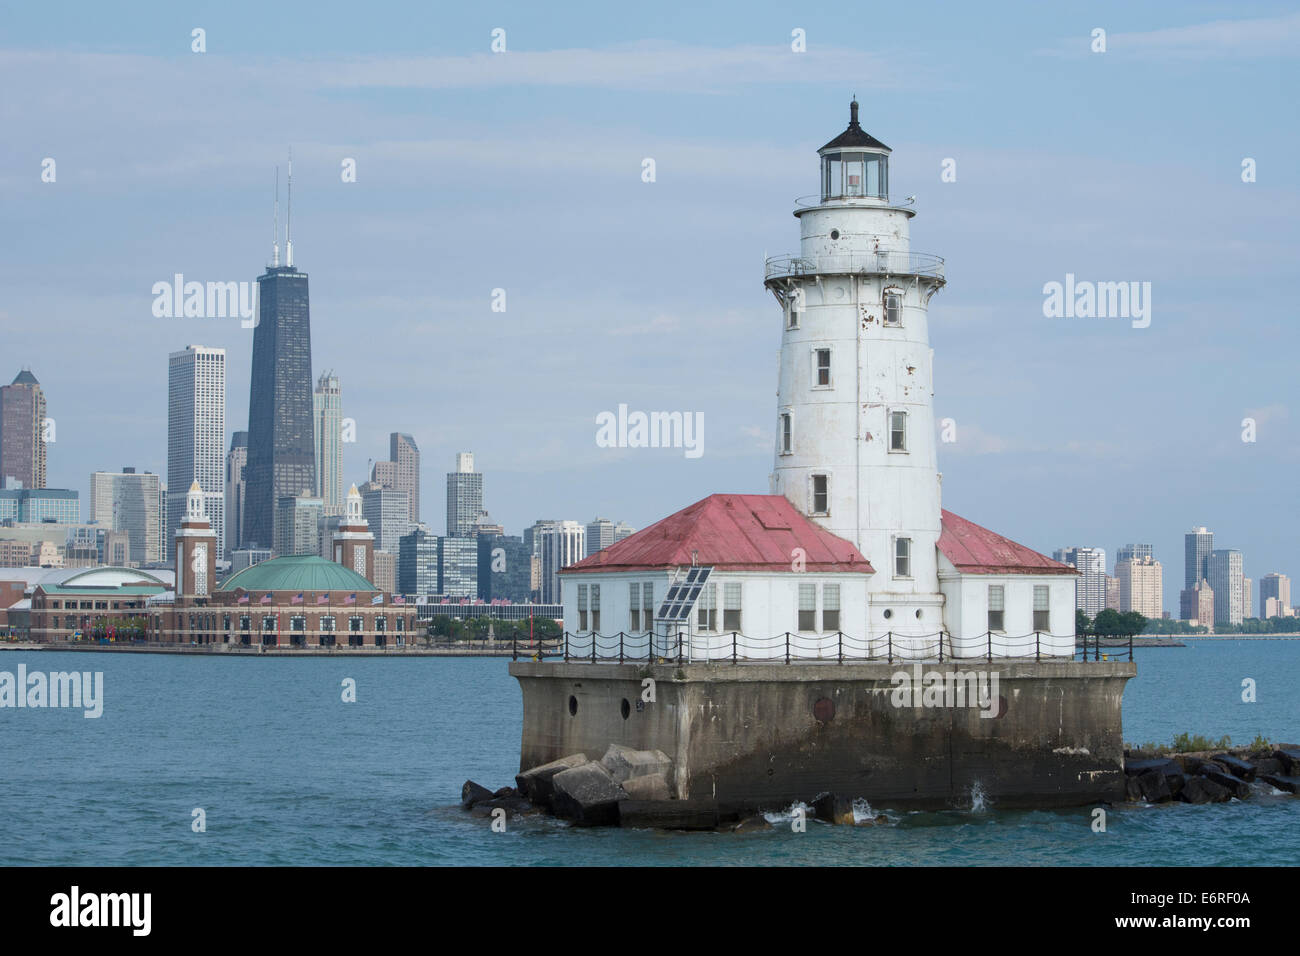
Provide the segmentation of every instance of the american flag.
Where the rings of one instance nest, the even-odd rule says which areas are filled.
[[[238,604],[245,604],[249,603],[249,595],[246,591],[240,595],[237,601]]]
[[[267,592],[261,599],[259,603],[262,604],[268,604],[272,602],[272,598],[273,596],[271,592]]]
[[[319,605],[328,604],[330,599],[330,594],[327,592],[323,594],[318,596],[316,603]]]
[[[354,604],[356,603],[356,593],[354,592],[347,597],[344,602],[345,605]]]
[[[392,603],[397,605],[405,604],[405,598],[401,595],[394,595],[392,599]]]
[[[302,604],[304,600],[304,596],[302,592],[300,592],[291,600],[291,604]]]

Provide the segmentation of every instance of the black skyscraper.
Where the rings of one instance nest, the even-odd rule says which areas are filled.
[[[259,279],[259,322],[254,333],[250,390],[245,519],[241,545],[273,546],[276,501],[283,496],[293,497],[316,488],[313,422],[313,398],[308,276],[292,266],[272,266]]]

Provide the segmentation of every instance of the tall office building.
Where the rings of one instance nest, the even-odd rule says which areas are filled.
[[[396,464],[391,461],[386,460],[374,462],[370,473],[370,484],[380,487],[395,489],[396,471]],[[409,495],[408,497],[408,518],[409,516]]]
[[[1192,589],[1203,579],[1209,580],[1209,566],[1210,556],[1213,549],[1213,533],[1203,526],[1185,534],[1185,572],[1184,589]]]
[[[1252,597],[1253,589],[1253,582],[1251,578],[1247,577],[1243,577],[1243,596],[1242,600],[1243,614],[1243,618],[1250,617],[1253,606],[1253,601]]]
[[[225,512],[226,516],[226,557],[240,546],[243,537],[246,490],[245,470],[247,465],[248,435],[247,431],[235,431],[232,435],[231,445],[226,458]]]
[[[297,497],[303,490],[317,488],[316,471],[308,275],[293,266],[291,230],[286,231],[286,265],[279,265],[278,235],[270,267],[258,278],[259,322],[254,333],[250,387],[244,545],[255,543],[263,547],[273,542],[276,504],[280,499]],[[290,164],[289,187],[289,215],[291,223],[292,177]]]
[[[1107,607],[1107,582],[1105,550],[1101,548],[1083,547],[1057,549],[1053,559],[1074,567],[1080,572],[1080,577],[1076,584],[1076,606],[1090,617],[1094,617]]]
[[[469,537],[473,535],[475,524],[483,509],[483,475],[474,471],[473,453],[458,453],[456,461],[456,471],[447,475],[447,535],[451,537]]]
[[[521,603],[529,600],[531,589],[531,555],[522,537],[499,534],[481,534],[477,537],[478,557],[478,597],[484,601],[505,600]]]
[[[44,488],[46,484],[46,446],[44,438],[44,426],[46,415],[45,397],[39,382],[29,369],[22,369],[10,385],[0,387],[0,487]]]
[[[411,531],[414,523],[410,519],[407,492],[378,486],[371,482],[361,490],[363,515],[374,538],[374,550],[398,554],[401,539]]]
[[[560,570],[586,557],[586,526],[576,521],[564,520],[555,522],[549,522],[534,532],[541,561],[541,603],[561,603]]]
[[[438,573],[439,557],[438,538],[421,528],[417,528],[400,539],[397,563],[397,589],[401,594],[424,596],[438,593]]]
[[[1261,579],[1259,592],[1260,610],[1258,615],[1262,618],[1277,616],[1289,616],[1291,605],[1291,583],[1287,575],[1279,573],[1269,573]],[[1274,613],[1268,613],[1269,607],[1268,602],[1271,598],[1275,603],[1272,609]]]
[[[313,421],[315,456],[317,478],[316,493],[324,502],[325,514],[331,516],[342,515],[344,507],[343,491],[341,387],[338,377],[331,371],[319,376],[313,398]]]
[[[1142,557],[1127,557],[1116,564],[1116,574],[1120,589],[1119,611],[1124,612],[1138,612],[1150,619],[1160,620],[1163,615],[1163,585],[1162,566],[1149,555]]]
[[[204,513],[216,538],[217,555],[224,555],[225,545],[225,443],[226,355],[224,349],[192,345],[169,355],[169,386],[167,484],[169,488],[167,546],[173,549],[177,530],[187,513],[187,500],[194,481],[199,485]]]
[[[1215,624],[1241,624],[1245,616],[1244,601],[1245,595],[1242,552],[1235,549],[1215,549],[1210,553],[1208,581],[1214,593]]]
[[[159,506],[161,482],[160,477],[149,472],[137,473],[136,468],[124,467],[120,473],[96,472],[91,475],[90,494],[90,520],[113,532],[125,533],[131,560],[142,565],[160,564],[165,561],[165,554],[161,549],[162,539]]]
[[[310,489],[304,489],[300,495],[282,497],[276,504],[276,532],[273,538],[273,551],[279,556],[302,555],[319,555],[321,550],[320,533],[321,519],[325,510],[322,499],[311,494]]]
[[[1129,543],[1118,548],[1115,556],[1116,568],[1122,561],[1133,560],[1141,561],[1149,558],[1154,560],[1153,546],[1149,544],[1135,544]]]
[[[438,593],[451,598],[478,598],[478,543],[472,537],[438,537]]]
[[[590,556],[612,545],[615,541],[615,523],[609,519],[598,517],[586,525],[586,556]]]
[[[391,486],[397,490],[406,492],[408,497],[410,521],[414,524],[420,522],[420,453],[412,436],[404,433],[390,433],[390,459],[393,463],[393,473]]]

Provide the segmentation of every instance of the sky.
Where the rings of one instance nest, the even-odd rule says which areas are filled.
[[[252,333],[235,318],[157,318],[152,311],[156,281],[253,281],[271,258],[274,173],[294,153],[294,263],[310,275],[314,372],[336,372],[357,440],[345,446],[345,483],[364,481],[394,431],[412,433],[422,452],[422,519],[441,534],[446,477],[458,451],[474,451],[490,515],[515,535],[538,518],[611,519],[643,527],[713,492],[767,493],[774,444],[779,308],[763,287],[763,257],[798,250],[794,200],[817,190],[817,148],[843,130],[855,94],[864,128],[891,147],[891,193],[916,197],[912,250],[945,257],[948,285],[930,303],[937,417],[955,420],[957,441],[939,444],[945,507],[1041,551],[1076,546],[1151,542],[1164,565],[1165,607],[1177,614],[1185,531],[1202,524],[1244,555],[1246,575],[1300,574],[1295,487],[1300,455],[1294,288],[1300,237],[1296,104],[1300,10],[1281,3],[837,4],[795,11],[787,4],[398,4],[60,3],[0,5],[0,197],[0,376],[30,367],[43,384],[54,429],[48,484],[88,492],[90,473],[129,466],[166,473],[167,354],[193,343],[227,349],[227,431],[246,428]],[[702,413],[705,452],[598,447],[595,416],[619,408]],[[1044,316],[1044,284],[1078,280],[1150,282],[1151,322]]]

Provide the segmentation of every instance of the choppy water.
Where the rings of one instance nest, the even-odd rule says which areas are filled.
[[[543,819],[513,820],[503,835],[457,809],[460,786],[467,777],[493,787],[511,783],[517,767],[522,707],[517,685],[498,659],[237,659],[140,655],[3,652],[0,670],[101,670],[105,676],[105,714],[91,721],[76,711],[0,709],[0,864],[612,864],[1181,865],[1295,864],[1300,861],[1300,798],[1273,796],[1215,806],[1172,805],[1111,810],[1106,833],[1093,833],[1089,809],[1066,812],[1003,812],[897,813],[882,805],[891,825],[856,829],[809,824],[805,834],[787,827],[745,835],[572,829]],[[1183,731],[1246,742],[1260,732],[1276,740],[1300,741],[1300,641],[1223,641],[1173,649],[1138,650],[1139,674],[1125,693],[1125,739],[1166,741]],[[1241,680],[1256,680],[1258,703],[1241,702]],[[343,679],[356,680],[357,703],[341,702]],[[207,832],[191,832],[193,809],[205,810]]]

